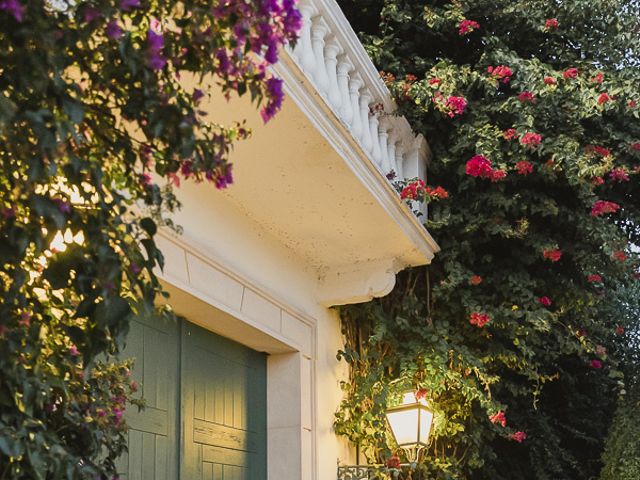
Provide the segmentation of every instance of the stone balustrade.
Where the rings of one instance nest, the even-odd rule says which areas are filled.
[[[289,52],[297,64],[370,159],[385,176],[394,171],[396,179],[415,178],[426,180],[426,163],[429,150],[423,136],[414,134],[406,119],[392,114],[395,109],[394,101],[379,74],[335,0],[301,0],[298,6],[303,18],[303,26],[295,49]]]

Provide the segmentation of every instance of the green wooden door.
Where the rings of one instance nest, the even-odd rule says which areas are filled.
[[[266,480],[266,356],[194,325],[185,323],[183,331],[182,392],[183,431],[184,439],[182,470],[184,479],[221,480]]]
[[[120,463],[121,479],[126,480],[266,480],[266,356],[185,321],[168,325],[155,324],[160,321],[155,318],[153,322],[133,321],[124,356],[137,358],[132,377],[139,382],[147,406],[142,413],[128,412],[129,434],[129,454],[122,458]]]

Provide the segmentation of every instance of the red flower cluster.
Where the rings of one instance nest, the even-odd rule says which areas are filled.
[[[527,437],[526,433],[521,431],[519,431],[514,433],[509,437],[513,440],[519,443],[522,443]]]
[[[612,254],[612,258],[613,258],[621,262],[624,262],[627,258],[626,254],[622,251],[616,251]]]
[[[605,182],[604,178],[600,176],[595,176],[597,177],[593,177],[591,180],[592,185],[597,186],[604,184]]]
[[[470,315],[470,324],[475,325],[481,328],[485,326],[490,320],[490,316],[489,315],[484,313],[475,312]]]
[[[401,463],[400,458],[396,455],[392,455],[385,463],[386,467],[389,468],[396,469],[400,469],[401,467]]]
[[[542,136],[540,134],[536,133],[529,132],[527,133],[526,133],[521,137],[520,142],[522,145],[526,145],[531,147],[535,147],[540,145],[542,140]]]
[[[577,68],[569,68],[563,72],[563,77],[566,79],[576,79],[579,73]]]
[[[559,249],[552,249],[550,250],[545,250],[543,251],[543,255],[544,259],[547,259],[553,262],[556,262],[560,260],[563,252]]]
[[[424,181],[418,180],[407,184],[400,193],[401,199],[406,199],[417,200],[424,196],[427,192]]]
[[[634,100],[630,100],[628,103],[628,107],[631,108],[635,108],[637,106],[637,102]]]
[[[425,388],[419,388],[415,393],[415,397],[417,401],[419,401],[427,398],[428,390]]]
[[[549,76],[545,76],[543,80],[546,85],[553,85],[557,84],[557,81],[555,79],[555,78]]]
[[[463,36],[474,31],[476,29],[480,28],[480,24],[478,22],[471,20],[465,19],[460,22],[458,32],[460,36]]]
[[[623,335],[625,331],[624,327],[618,325],[615,330],[615,333],[618,335]]]
[[[602,278],[601,275],[597,274],[590,274],[592,275],[588,275],[587,280],[588,282],[593,283],[600,283],[602,282]]]
[[[533,171],[533,165],[530,161],[523,160],[516,163],[515,166],[517,173],[521,175],[526,175],[524,176],[531,174]]]
[[[445,106],[448,110],[448,116],[452,118],[457,115],[462,115],[467,107],[467,100],[463,97],[449,96],[446,101]]]
[[[487,178],[493,181],[499,181],[506,177],[506,173],[502,170],[494,170],[491,165],[491,161],[481,155],[476,155],[467,162],[465,169],[466,174],[475,177]]]
[[[558,28],[559,24],[558,20],[555,18],[550,18],[545,21],[545,28],[547,29],[551,29]]]
[[[544,306],[549,307],[547,306],[551,306],[552,302],[550,298],[546,296],[545,296],[538,298],[538,302]]]
[[[428,186],[426,188],[426,194],[430,197],[438,199],[444,199],[448,198],[449,194],[448,193],[443,187],[439,186],[435,187],[435,188]]]
[[[508,129],[503,132],[503,136],[505,139],[510,141],[517,138],[518,136],[517,132],[515,129],[511,128],[509,129]]]
[[[430,84],[428,85],[437,85],[441,83],[441,79],[440,79],[436,77],[429,79],[428,83]]]
[[[640,142],[636,142],[636,143],[631,144],[631,149],[636,151],[640,151]]]
[[[591,153],[599,155],[603,157],[609,156],[611,155],[611,151],[601,146],[589,145],[584,148],[587,153]]]
[[[598,102],[596,102],[600,105],[604,104],[609,101],[613,99],[605,92],[606,93],[601,93],[598,99]]]
[[[505,413],[502,411],[498,411],[498,412],[488,417],[492,424],[499,424],[503,427],[506,427],[507,422]]]
[[[481,276],[477,275],[474,275],[469,279],[469,283],[474,286],[476,286],[482,283],[483,280]]]
[[[594,359],[589,363],[589,367],[593,369],[601,369],[602,367],[602,363],[600,360]]]
[[[502,65],[494,67],[492,66],[488,67],[487,71],[491,76],[494,79],[505,84],[510,82],[511,77],[513,73],[512,69],[507,66]]]
[[[616,203],[602,200],[597,200],[594,204],[591,211],[591,216],[597,217],[609,213],[616,213],[620,209],[620,205]]]
[[[594,77],[590,80],[595,83],[602,84],[604,79],[604,75],[602,72],[598,72],[595,77]]]
[[[609,175],[610,180],[617,182],[622,182],[629,181],[629,176],[624,167],[620,167],[612,169]]]
[[[534,103],[535,101],[535,96],[532,92],[526,91],[524,91],[517,96],[518,100],[523,103]]]

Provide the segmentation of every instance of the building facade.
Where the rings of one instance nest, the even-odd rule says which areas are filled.
[[[180,236],[167,229],[160,232],[158,244],[165,257],[165,269],[160,275],[170,296],[169,302],[181,319],[177,324],[142,319],[133,323],[125,355],[137,358],[134,373],[148,406],[142,413],[129,412],[129,454],[121,458],[121,479],[335,480],[337,463],[353,462],[350,446],[333,434],[333,416],[341,400],[340,380],[346,377],[345,365],[335,360],[342,343],[339,318],[331,306],[362,302],[391,292],[397,271],[430,262],[438,247],[412,210],[402,201],[386,175],[393,170],[399,178],[425,178],[429,149],[424,139],[413,134],[405,118],[384,114],[392,111],[394,102],[335,0],[309,0],[299,5],[305,21],[296,49],[284,51],[274,72],[285,81],[286,101],[280,114],[265,127],[248,101],[217,98],[203,104],[210,116],[223,122],[246,117],[253,130],[253,138],[238,145],[232,156],[236,183],[224,192],[209,185],[186,182],[176,191],[183,207],[173,220],[183,229]]]

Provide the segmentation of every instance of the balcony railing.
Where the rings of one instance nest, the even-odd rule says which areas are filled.
[[[394,171],[396,179],[415,178],[426,180],[426,163],[429,151],[426,141],[421,135],[415,135],[404,117],[393,115],[395,106],[391,95],[342,11],[334,0],[301,0],[299,6],[303,19],[303,26],[295,48],[291,54],[297,64],[370,159],[384,176]]]

